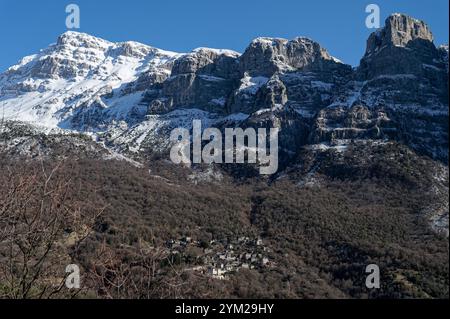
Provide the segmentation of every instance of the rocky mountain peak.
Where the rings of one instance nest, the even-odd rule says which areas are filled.
[[[422,21],[403,14],[396,13],[389,16],[385,22],[385,27],[373,33],[368,40],[366,55],[372,54],[380,50],[385,47],[391,46],[400,47],[406,47],[415,43],[426,43],[431,44],[433,41],[433,36],[427,24]]]
[[[97,37],[84,33],[72,31],[67,31],[58,37],[57,42],[57,46],[72,47],[79,47],[97,49],[101,49],[106,50],[112,43]]]
[[[386,26],[371,34],[367,42],[367,48],[358,70],[359,75],[362,80],[369,80],[382,75],[408,74],[419,77],[436,78],[441,78],[445,76],[444,71],[444,67],[445,63],[442,55],[433,43],[433,36],[429,28],[424,22],[402,14],[394,14],[386,19]]]
[[[239,55],[239,53],[229,50],[225,50],[205,48],[197,48],[190,53],[183,55],[176,60],[175,59],[174,66],[172,71],[172,75],[176,75],[183,74],[200,72],[201,73],[211,73],[213,68],[217,66],[216,64],[223,60],[232,60],[236,59]]]
[[[437,158],[448,158],[448,50],[448,46],[437,49],[433,43],[431,32],[424,22],[402,15],[395,14],[386,19],[386,26],[369,37],[367,52],[357,70],[335,59],[318,43],[308,38],[298,37],[291,40],[265,37],[254,39],[242,55],[230,50],[199,48],[187,54],[168,52],[135,42],[112,43],[83,33],[67,32],[60,36],[57,43],[26,59],[0,76],[0,110],[5,110],[5,117],[82,131],[122,134],[126,145],[136,139],[136,150],[154,145],[161,135],[176,123],[187,123],[184,116],[227,121],[236,121],[236,125],[248,126],[281,125],[280,146],[292,153],[307,143],[327,143],[339,140],[375,138],[404,140],[419,151]],[[427,142],[431,133],[438,141],[434,146]],[[167,130],[156,129],[167,126]]]
[[[252,76],[265,76],[269,77],[278,72],[285,72],[298,70],[309,71],[323,68],[324,62],[339,63],[337,59],[335,59],[323,48],[316,42],[308,38],[303,37],[299,37],[292,40],[288,40],[280,38],[271,38],[264,37],[253,40],[240,59],[242,73],[246,72]]]
[[[417,39],[421,39],[433,42],[433,36],[431,31],[426,23],[422,21],[403,14],[397,14],[392,15],[387,18],[386,23],[386,29],[390,34],[391,40],[394,45],[405,46],[411,41],[413,41]]]

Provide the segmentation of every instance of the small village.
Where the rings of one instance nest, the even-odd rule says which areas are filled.
[[[262,239],[258,238],[240,237],[233,240],[212,240],[207,243],[195,240],[189,237],[185,237],[179,240],[169,240],[166,244],[168,249],[170,249],[173,256],[181,256],[184,260],[188,260],[191,266],[185,270],[201,273],[215,279],[224,280],[228,279],[228,275],[235,273],[242,269],[259,270],[275,266],[268,256],[271,251],[264,244]]]

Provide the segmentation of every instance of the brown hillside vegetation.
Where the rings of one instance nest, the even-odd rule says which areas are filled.
[[[160,162],[152,164],[152,172],[147,168],[136,168],[124,162],[87,159],[77,160],[20,161],[1,158],[0,166],[0,296],[4,298],[42,298],[65,297],[98,298],[207,298],[220,297],[251,298],[448,298],[448,238],[432,231],[422,212],[425,204],[434,200],[433,195],[423,192],[430,184],[427,161],[410,153],[400,151],[402,160],[392,162],[374,159],[372,163],[356,162],[340,166],[333,159],[333,165],[327,166],[326,158],[321,158],[322,167],[318,169],[321,184],[305,186],[298,182],[304,168],[293,168],[288,176],[269,182],[252,179],[238,182],[228,178],[221,182],[193,184],[186,179],[185,171]],[[193,250],[175,258],[166,247],[166,240],[188,236],[207,245],[211,240],[236,238],[242,236],[262,238],[269,249],[268,256],[275,266],[257,270],[241,270],[230,275],[228,280],[218,280],[186,269],[198,264],[199,251]],[[81,265],[82,289],[70,292],[64,285],[66,264]],[[380,266],[382,289],[369,291],[365,286],[365,266],[374,263]],[[381,158],[391,158],[385,154]]]

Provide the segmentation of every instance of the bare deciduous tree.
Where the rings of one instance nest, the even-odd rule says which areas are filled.
[[[84,210],[84,206],[71,198],[71,191],[72,187],[70,177],[58,173],[61,169],[63,162],[50,168],[42,161],[26,166],[29,171],[19,171],[20,167],[10,166],[3,167],[3,171],[0,177],[0,298],[49,298],[57,296],[71,297],[80,291],[68,291],[64,285],[66,277],[65,270],[66,266],[72,263],[68,248],[77,246],[89,236],[95,222],[102,210]]]

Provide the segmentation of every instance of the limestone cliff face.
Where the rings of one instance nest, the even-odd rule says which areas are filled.
[[[388,46],[406,47],[416,40],[423,40],[427,42],[433,42],[433,36],[430,29],[424,22],[405,15],[398,14],[394,14],[386,18],[385,27],[377,32],[373,33],[368,40],[367,52],[368,54],[373,53],[383,47]]]
[[[140,150],[141,145],[164,149],[157,143],[168,139],[163,135],[178,123],[188,123],[191,118],[203,117],[219,125],[263,127],[275,126],[280,128],[280,146],[286,158],[294,158],[296,153],[306,145],[356,139],[397,140],[424,154],[443,160],[448,159],[448,46],[436,47],[429,27],[423,22],[402,14],[393,14],[387,19],[384,27],[370,35],[365,53],[358,68],[352,68],[333,57],[317,42],[301,37],[290,40],[277,38],[258,38],[252,41],[242,55],[229,50],[200,48],[186,54],[168,52],[133,42],[113,43],[84,34],[70,32],[62,35],[56,43],[35,56],[25,58],[21,63],[0,75],[0,104],[13,119],[19,113],[24,119],[87,132],[103,132],[114,143],[120,140],[126,149],[133,140],[140,145],[132,148]]]
[[[448,60],[445,47],[437,48],[433,42],[433,36],[429,28],[424,22],[404,15],[395,14],[387,18],[385,27],[372,34],[368,39],[366,52],[356,73],[356,78],[364,83],[359,95],[361,101],[370,101],[374,107],[383,109],[388,115],[388,119],[397,125],[389,129],[390,133],[417,149],[423,151],[427,154],[444,159],[448,158]],[[439,142],[442,148],[435,143],[430,143],[431,139]]]
[[[299,70],[307,72],[310,71],[325,71],[337,67],[337,61],[323,48],[317,43],[307,38],[297,38],[289,41],[285,39],[271,38],[258,38],[252,42],[240,59],[240,69],[242,74],[247,73],[251,76],[264,76],[269,77],[275,73],[280,72],[286,72]]]
[[[421,76],[425,75],[431,69],[443,67],[438,50],[433,43],[433,36],[427,25],[423,22],[405,15],[395,14],[387,18],[385,27],[371,34],[367,42],[367,48],[358,70],[360,77],[370,80],[380,75],[411,74]],[[424,64],[431,67],[426,68]]]

